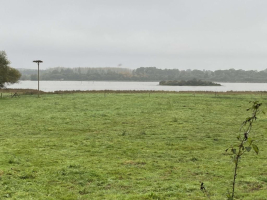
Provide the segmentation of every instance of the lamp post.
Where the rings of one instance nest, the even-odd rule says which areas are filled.
[[[37,63],[38,65],[38,99],[39,97],[39,63],[40,63],[44,62],[40,60],[34,60],[33,62]]]

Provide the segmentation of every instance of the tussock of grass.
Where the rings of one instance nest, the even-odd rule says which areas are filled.
[[[22,95],[18,98],[0,98],[1,121],[0,168],[1,185],[0,190],[0,198],[23,199],[205,199],[199,188],[202,180],[211,194],[211,199],[224,199],[232,177],[232,164],[229,156],[224,151],[232,142],[235,138],[241,123],[248,114],[245,110],[250,100],[259,99],[266,108],[266,99],[265,95],[227,94],[216,96],[212,93],[203,94],[177,93],[108,93],[104,95],[100,93],[76,93],[72,94],[43,94],[40,99],[33,95]],[[256,123],[254,128],[260,149],[260,153],[257,157],[250,155],[241,161],[237,187],[237,198],[242,199],[263,199],[267,197],[266,152],[266,116],[262,115]]]

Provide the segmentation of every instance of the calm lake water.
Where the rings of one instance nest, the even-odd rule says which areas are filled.
[[[40,90],[47,92],[52,92],[62,90],[79,90],[83,91],[90,90],[130,90],[145,91],[143,90],[152,91],[215,91],[219,92],[234,91],[267,91],[267,83],[221,83],[222,86],[160,86],[158,82],[124,82],[102,81],[40,81]],[[7,86],[7,88],[28,89],[38,89],[38,81],[20,81],[19,83]]]

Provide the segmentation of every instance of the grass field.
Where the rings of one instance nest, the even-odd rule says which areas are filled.
[[[11,98],[5,93],[0,100],[0,185],[0,199],[68,199],[116,199],[120,200],[131,199],[190,199],[194,200],[207,199],[200,190],[200,183],[204,181],[206,188],[210,194],[210,198],[215,200],[226,199],[227,189],[231,188],[234,164],[225,149],[235,143],[241,124],[250,113],[245,109],[250,106],[249,101],[258,100],[263,103],[262,109],[267,111],[267,95],[251,94],[221,94],[217,96],[211,93],[203,94],[177,93],[76,93],[74,94],[42,94],[40,99],[35,95],[22,95],[17,98]],[[237,179],[236,198],[244,200],[260,200],[267,199],[267,128],[267,116],[262,114],[252,129],[261,152],[257,155],[253,152],[248,153],[241,161]]]

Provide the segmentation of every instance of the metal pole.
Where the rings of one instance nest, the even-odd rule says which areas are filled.
[[[36,62],[38,65],[38,99],[39,97],[39,63],[40,63],[44,62],[40,60],[35,60],[32,62]]]
[[[38,63],[38,99],[39,97],[39,61]]]

